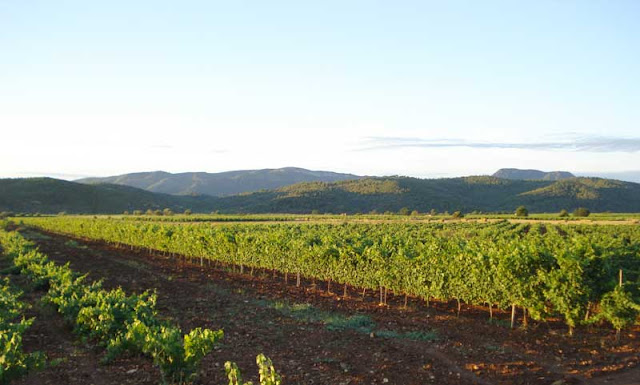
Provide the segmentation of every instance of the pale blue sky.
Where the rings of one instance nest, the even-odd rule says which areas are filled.
[[[292,166],[374,175],[396,174],[429,177],[493,173],[498,167],[561,169],[583,174],[640,170],[640,1],[285,1],[60,1],[0,0],[0,121],[5,145],[0,153],[0,176],[63,175],[106,175],[162,169],[168,171],[216,171]]]

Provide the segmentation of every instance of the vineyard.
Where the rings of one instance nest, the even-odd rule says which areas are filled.
[[[379,290],[381,303],[385,304],[388,293],[423,298],[426,307],[431,299],[461,303],[486,305],[491,318],[493,308],[511,307],[513,328],[518,308],[525,324],[528,318],[544,320],[550,317],[562,317],[571,335],[576,325],[603,320],[608,321],[618,330],[635,322],[640,294],[640,228],[633,226],[516,225],[505,222],[494,224],[391,224],[295,225],[287,224],[242,226],[175,225],[159,223],[134,223],[106,219],[62,218],[25,218],[23,223],[50,231],[105,241],[112,244],[139,248],[198,259],[200,264],[215,262],[236,266],[240,270],[267,269],[284,275],[286,280],[294,274],[298,286],[301,276],[326,281],[328,292],[332,282],[368,290]]]
[[[72,260],[86,271],[101,271],[71,241],[53,242],[61,234],[87,244],[87,252],[101,248],[132,256],[159,256],[168,264],[162,269],[194,269],[189,279],[201,282],[199,287],[210,287],[204,272],[220,272],[217,280],[236,281],[234,290],[241,294],[257,284],[267,285],[300,301],[312,302],[327,309],[355,306],[356,314],[346,318],[330,313],[321,313],[300,304],[270,303],[245,297],[245,306],[273,309],[280,315],[310,323],[325,323],[328,331],[348,330],[385,339],[381,348],[397,339],[422,344],[441,338],[440,346],[458,347],[459,332],[440,329],[447,324],[459,326],[464,339],[475,339],[466,334],[465,319],[486,332],[486,338],[529,346],[529,330],[540,349],[547,345],[555,351],[571,350],[576,357],[570,372],[582,372],[586,361],[598,368],[584,373],[611,372],[638,365],[637,335],[640,295],[640,227],[632,225],[585,225],[558,223],[448,222],[327,223],[271,222],[212,224],[205,221],[155,221],[150,218],[60,217],[18,217],[15,223],[42,232],[45,246],[75,254]],[[156,295],[146,292],[127,296],[121,289],[106,290],[74,273],[68,273],[89,289],[66,289],[54,282],[46,297],[52,304],[65,304],[51,298],[85,290],[95,292],[86,298],[90,310],[78,312],[78,304],[68,317],[78,330],[105,348],[107,358],[127,349],[150,357],[169,382],[195,378],[199,361],[220,338],[213,330],[195,330],[195,337],[203,339],[200,358],[181,369],[165,369],[153,344],[136,344],[140,333],[157,336],[170,335],[177,350],[185,358],[185,345],[174,338],[182,335],[179,328],[166,323],[155,312]],[[524,356],[511,357],[511,365],[501,363],[481,364],[479,359],[497,348],[485,341],[475,354],[475,341],[466,353],[455,353],[455,361],[466,362],[476,354],[475,363],[453,363],[448,359],[443,361],[449,369],[437,369],[430,363],[399,383],[413,383],[420,376],[433,383],[440,376],[458,376],[458,380],[440,383],[482,383],[487,378],[498,383],[549,383],[540,379],[564,378],[551,366],[536,361],[517,363]],[[112,303],[117,299],[133,310],[119,328],[105,326],[96,321],[98,303]],[[110,258],[103,261],[104,267],[120,269],[123,279],[104,273],[106,278],[128,284],[148,269],[123,261],[137,270],[130,272],[112,264]],[[5,244],[4,249],[31,280],[52,279],[41,269],[25,269],[25,262]],[[310,378],[289,373],[291,383],[326,383],[325,377]],[[302,370],[280,353],[273,362],[286,364],[282,374]],[[351,336],[357,346],[376,346],[381,340]],[[344,383],[378,383],[367,373]],[[396,319],[395,310],[413,314],[411,322]],[[244,330],[254,317],[248,315],[234,324]],[[237,365],[230,363],[226,367],[229,380],[236,375]],[[225,296],[235,296],[220,288],[214,290],[226,306]],[[147,328],[136,321],[151,313]],[[367,306],[366,299],[375,296],[376,309]],[[554,325],[564,324],[560,341]],[[115,334],[98,335],[96,330],[112,330]],[[383,325],[397,325],[398,330],[379,329]],[[177,332],[159,333],[159,328],[174,328]],[[439,332],[419,324],[440,325]],[[155,287],[157,279],[150,275],[148,286]],[[613,354],[624,364],[611,365]],[[229,316],[237,318],[238,312],[233,305]],[[523,381],[517,381],[507,373],[517,373]],[[455,318],[435,316],[443,311]],[[433,359],[442,360],[439,353],[431,353]],[[507,355],[508,350],[499,350],[498,357]],[[375,313],[376,323],[365,314]],[[518,334],[504,334],[504,327]],[[314,358],[313,366],[326,359]],[[404,344],[405,354],[414,355]],[[477,323],[483,317],[487,326]]]
[[[46,288],[47,292],[42,301],[51,305],[74,327],[76,333],[104,348],[106,352],[103,361],[107,363],[122,354],[143,354],[149,356],[162,373],[162,383],[179,384],[191,383],[195,378],[200,362],[223,337],[223,331],[197,328],[184,335],[179,328],[159,318],[155,309],[156,295],[148,292],[129,296],[121,289],[103,290],[99,281],[92,284],[84,283],[86,276],[75,274],[67,265],[59,266],[49,260],[46,255],[34,250],[33,245],[15,232],[10,233],[0,230],[0,243],[6,256],[13,260],[16,270],[29,279],[35,288]],[[26,354],[22,349],[22,335],[31,325],[34,319],[10,322],[21,315],[20,311],[25,305],[17,300],[19,293],[11,292],[8,279],[0,288],[0,322],[2,354],[0,361],[0,383],[4,383],[19,375],[45,365],[45,359],[40,352]],[[280,380],[270,360],[263,355],[258,355],[257,361],[260,371],[262,385],[278,385]],[[237,364],[227,361],[225,369],[232,385],[243,385]]]

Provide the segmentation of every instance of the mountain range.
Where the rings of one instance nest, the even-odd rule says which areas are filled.
[[[70,213],[120,213],[126,211],[170,208],[177,213],[189,209],[194,212],[251,213],[355,213],[397,211],[404,207],[421,212],[432,210],[449,211],[513,212],[517,206],[524,205],[532,212],[557,212],[563,209],[571,210],[583,206],[593,211],[640,212],[640,184],[600,178],[570,177],[563,172],[542,173],[534,170],[510,170],[505,177],[487,176],[475,176],[455,178],[423,179],[404,177],[368,177],[292,168],[285,169],[241,171],[217,174],[195,173],[174,174],[164,173],[138,173],[108,178],[110,182],[134,183],[147,189],[85,179],[80,183],[47,178],[0,179],[0,211],[54,213],[62,211]],[[269,189],[262,186],[284,184],[287,180],[304,178],[308,180]],[[216,178],[223,181],[233,180],[230,187],[216,187],[212,181]],[[206,195],[200,191],[216,191],[218,196]],[[154,189],[174,192],[169,194],[145,190]],[[531,175],[542,175],[542,179],[532,179]],[[224,195],[231,191],[240,191],[234,195]],[[177,182],[181,178],[186,181],[183,185]]]
[[[162,171],[133,173],[115,176],[98,178],[84,178],[75,181],[79,183],[90,184],[113,184],[134,187],[152,192],[177,195],[200,195],[223,196],[233,195],[248,192],[273,189],[302,182],[322,181],[328,182],[357,179],[361,176],[324,171],[314,171],[301,168],[287,167],[285,168],[253,170],[244,170],[215,173],[197,172],[178,173],[174,174]]]

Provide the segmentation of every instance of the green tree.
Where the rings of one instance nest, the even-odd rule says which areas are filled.
[[[574,216],[577,217],[587,217],[590,215],[590,211],[586,208],[582,207],[578,207],[580,208],[575,209],[573,213]]]
[[[410,211],[408,207],[402,207],[398,212],[398,214],[403,215],[410,215]]]
[[[559,217],[568,217],[569,215],[568,211],[566,209],[562,209],[559,214]]]
[[[187,209],[184,211],[184,215],[190,215],[192,214],[192,210],[191,209]]]
[[[527,208],[524,206],[520,206],[516,209],[515,214],[518,217],[527,217],[529,213],[528,212]]]

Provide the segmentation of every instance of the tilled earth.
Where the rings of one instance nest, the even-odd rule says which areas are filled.
[[[196,384],[227,384],[223,366],[225,361],[236,361],[246,380],[257,380],[256,354],[263,353],[272,359],[285,384],[618,384],[623,385],[640,384],[638,328],[624,332],[621,345],[614,345],[614,332],[607,327],[578,329],[574,337],[567,337],[565,327],[559,322],[530,323],[528,328],[509,329],[507,313],[494,311],[494,322],[489,322],[487,308],[463,306],[461,316],[456,318],[456,304],[432,303],[428,309],[424,302],[410,298],[405,309],[404,297],[389,295],[388,304],[380,307],[377,293],[348,288],[348,297],[343,297],[343,287],[333,284],[333,293],[327,293],[327,282],[313,282],[303,279],[300,287],[296,287],[294,278],[263,271],[232,272],[230,267],[202,266],[159,254],[113,247],[99,242],[81,240],[30,230],[22,232],[37,243],[41,251],[58,263],[70,263],[72,269],[95,280],[103,279],[105,288],[123,287],[128,293],[157,290],[159,314],[177,323],[186,331],[195,327],[224,329],[224,342],[204,359]],[[28,315],[37,319],[24,337],[27,351],[41,350],[57,363],[40,372],[31,374],[16,383],[24,384],[153,384],[161,381],[158,370],[145,357],[125,357],[107,365],[100,364],[102,351],[89,343],[80,342],[58,314],[36,301],[44,292],[26,292],[24,299],[34,304]],[[326,318],[347,320],[356,315],[376,323],[370,331],[349,327],[327,328]],[[312,317],[296,315],[302,303],[306,314],[320,314]],[[409,339],[406,333],[419,333],[425,338]]]

